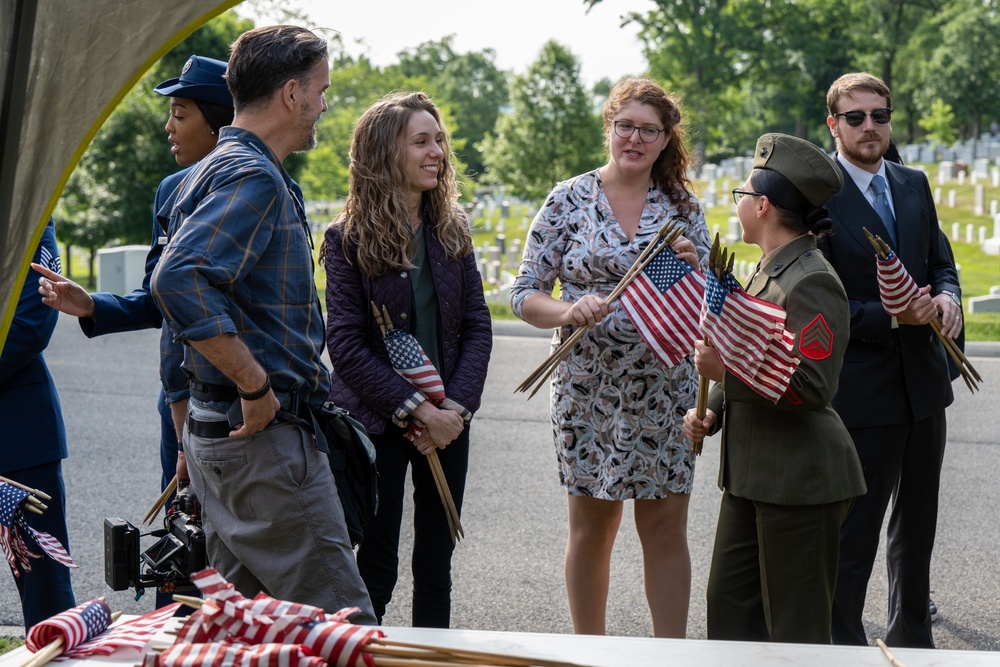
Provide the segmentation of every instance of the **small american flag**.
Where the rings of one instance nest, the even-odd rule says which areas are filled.
[[[307,647],[311,653],[322,657],[332,665],[339,667],[374,667],[374,656],[361,651],[373,638],[385,636],[378,628],[366,627],[344,622],[330,621],[313,621],[300,624],[282,640],[286,643],[297,644]]]
[[[400,329],[387,329],[385,336],[385,343],[390,361],[396,371],[415,387],[424,393],[430,400],[439,401],[445,399],[445,389],[440,375],[429,359],[418,341],[409,333]]]
[[[30,629],[26,638],[26,646],[34,653],[57,640],[64,639],[63,649],[64,653],[103,633],[111,623],[111,610],[103,600],[93,600],[63,612],[37,624]]]
[[[800,360],[793,354],[795,339],[794,333],[784,328],[786,313],[780,306],[748,295],[728,271],[719,282],[711,272],[707,275],[701,324],[727,369],[755,391],[776,404],[786,391],[792,376]]]
[[[305,647],[298,645],[279,644],[241,645],[214,643],[200,643],[196,644],[176,643],[161,653],[147,653],[142,667],[325,667],[327,663],[323,658],[311,655]]]
[[[398,329],[386,329],[384,340],[390,361],[394,369],[415,388],[423,392],[434,405],[440,405],[446,396],[442,378],[415,337],[408,332]],[[412,420],[406,435],[412,441],[422,434],[424,428]]]
[[[677,259],[672,249],[668,247],[659,252],[636,279],[632,281],[622,294],[622,304],[636,328],[653,353],[668,367],[674,366],[691,353],[695,342],[702,338],[699,322],[699,315],[705,287],[705,278],[700,272],[696,271],[686,262]]]
[[[29,535],[42,551],[61,564],[73,568],[77,567],[63,545],[49,533],[37,530],[28,525],[23,513],[23,505],[29,495],[28,491],[4,482],[0,482],[0,545],[15,577],[20,577],[20,571],[31,572],[30,559],[43,556],[30,550],[24,537]]]
[[[133,619],[122,622],[93,637],[73,648],[64,652],[61,658],[83,658],[95,655],[106,656],[121,648],[128,648],[142,650],[146,645],[165,625],[180,606],[180,603],[173,603]]]
[[[885,259],[877,258],[877,271],[880,296],[884,310],[891,316],[898,316],[904,312],[911,301],[919,295],[919,288],[895,253],[890,251]]]

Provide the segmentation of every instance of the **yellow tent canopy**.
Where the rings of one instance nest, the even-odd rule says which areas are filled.
[[[175,0],[167,4],[159,0],[89,0],[80,3],[61,0],[0,0],[0,75],[4,80],[0,93],[0,351],[6,338],[33,251],[70,175],[100,127],[122,99],[152,65],[192,31],[240,1]]]

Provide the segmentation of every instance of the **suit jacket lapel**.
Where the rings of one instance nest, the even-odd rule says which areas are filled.
[[[894,214],[896,219],[897,246],[895,249],[902,261],[918,252],[912,224],[919,219],[919,200],[912,181],[905,172],[893,163],[886,162],[887,181],[892,193]]]
[[[843,173],[844,184],[840,192],[831,199],[827,207],[832,217],[840,223],[835,229],[836,234],[848,234],[866,255],[874,255],[874,250],[864,233],[864,228],[890,242],[891,238],[879,215],[869,203],[851,176],[837,160],[837,163]]]

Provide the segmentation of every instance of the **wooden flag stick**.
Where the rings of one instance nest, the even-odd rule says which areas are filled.
[[[696,404],[696,414],[699,419],[704,419],[707,413],[707,407],[709,388],[709,379],[700,375]],[[718,258],[720,251],[720,238],[718,233],[716,233],[710,250],[709,259],[709,270],[715,272]],[[701,455],[703,447],[703,439],[694,439],[693,444],[694,450],[696,455]],[[710,345],[710,340],[707,335],[703,339],[703,344]],[[719,278],[718,273],[715,278]]]
[[[960,373],[971,392],[975,393],[978,389],[978,384],[983,382],[982,378],[966,357],[956,342],[941,331],[941,323],[936,319],[931,319],[930,324]],[[863,228],[864,233],[876,251],[880,259],[885,260],[892,251],[886,242],[880,237]]]
[[[435,448],[426,456],[440,497],[444,506],[453,542],[457,544],[459,539],[464,538],[464,532],[456,506],[441,465],[437,450]]]
[[[663,225],[655,238],[646,246],[615,288],[605,300],[606,304],[611,305],[641,273],[656,256],[661,251],[672,244],[682,233],[684,229],[681,219],[674,217]],[[580,326],[576,329],[543,363],[516,388],[515,392],[526,392],[530,386],[535,385],[528,397],[529,399],[537,393],[551,374],[568,355],[587,331],[587,327]]]
[[[881,638],[877,638],[876,642],[878,646],[886,657],[894,667],[905,667],[904,663],[900,661],[891,653],[886,645]]]
[[[367,651],[370,646],[382,646],[413,649],[445,654],[459,660],[485,660],[490,665],[506,667],[580,667],[576,663],[540,658],[456,648],[391,639],[387,637],[379,638],[375,637],[362,649]],[[453,662],[447,664],[457,664]]]
[[[175,475],[154,503],[143,519],[143,523],[148,524],[152,524],[160,510],[162,509],[170,495],[177,489],[178,479],[175,473]]]
[[[28,492],[33,495],[45,500],[52,500],[51,496],[39,490],[22,484],[6,477],[0,476],[0,482],[4,482]]]

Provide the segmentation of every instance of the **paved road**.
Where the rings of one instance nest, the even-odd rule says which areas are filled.
[[[455,560],[453,625],[465,628],[570,633],[562,574],[566,524],[565,495],[558,486],[544,395],[528,401],[511,391],[549,352],[544,337],[506,335],[521,329],[500,326],[483,406],[474,424],[471,469],[463,521],[467,538],[458,545]],[[103,518],[117,515],[137,522],[158,496],[158,423],[154,409],[157,386],[157,333],[135,332],[87,341],[72,318],[62,317],[47,356],[61,394],[72,456],[66,463],[72,551],[81,568],[74,574],[74,587],[81,600],[105,594],[113,607],[133,614],[152,608],[151,595],[136,603],[128,592],[113,592],[103,583]],[[975,357],[973,361],[986,380],[985,391],[972,397],[959,382],[956,386],[957,401],[949,410],[950,439],[944,465],[944,488],[932,582],[935,600],[941,611],[934,631],[939,648],[1000,650],[1000,565],[995,554],[1000,530],[995,508],[1000,506],[1000,442],[995,425],[1000,385],[1000,358]],[[718,462],[718,443],[710,438],[699,461],[690,513],[689,537],[694,573],[688,636],[705,638],[705,589],[720,493],[715,485]],[[642,589],[640,553],[629,506],[615,550],[608,613],[609,634],[649,636],[651,629]],[[885,568],[875,568],[866,616],[872,638],[885,632]],[[385,621],[389,625],[409,625],[408,553],[404,553],[400,584]],[[0,625],[17,626],[21,621],[14,586],[6,574],[0,577]],[[405,545],[413,536],[404,532]]]

